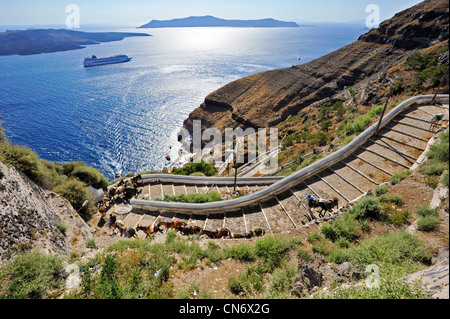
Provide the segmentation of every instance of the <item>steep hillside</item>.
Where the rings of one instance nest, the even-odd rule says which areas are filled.
[[[207,96],[202,104],[190,114],[183,124],[191,133],[194,119],[200,119],[204,128],[215,127],[223,131],[227,127],[265,127],[269,120],[278,116],[284,120],[290,115],[296,115],[311,104],[328,99],[344,100],[349,95],[360,99],[355,102],[364,105],[373,105],[380,102],[382,96],[395,81],[386,76],[387,71],[403,62],[417,51],[446,40],[448,41],[448,2],[441,0],[427,0],[398,14],[382,23],[378,29],[370,31],[351,44],[306,64],[254,74],[230,83]],[[357,88],[359,91],[348,91],[349,87]]]
[[[14,253],[35,249],[52,255],[56,254],[68,257],[73,251],[84,250],[86,241],[93,238],[89,227],[67,201],[57,195],[38,186],[13,167],[8,169],[4,164],[0,162],[0,261],[11,258]]]

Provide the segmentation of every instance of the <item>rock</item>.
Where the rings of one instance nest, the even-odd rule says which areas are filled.
[[[437,253],[432,256],[432,264],[435,264],[444,261],[444,260],[449,258],[449,247],[445,247],[447,248],[441,248]]]
[[[69,239],[74,229],[83,233],[83,241],[92,238],[89,226],[85,223],[68,202],[59,196],[38,186],[13,167],[8,169],[4,164],[0,162],[0,199],[0,262],[8,258],[19,249],[24,248],[36,250],[49,254],[69,256],[73,250]],[[68,226],[64,234],[58,226],[61,222]]]
[[[429,296],[434,299],[449,299],[449,267],[448,248],[446,248],[446,253],[444,249],[442,252],[442,257],[447,253],[447,258],[443,259],[433,266],[427,269],[406,276],[406,280],[411,283],[417,282],[419,280],[424,287],[430,292]]]
[[[316,286],[320,286],[322,283],[322,278],[323,276],[319,269],[309,266],[305,266],[307,267],[303,268],[301,274],[303,282],[308,290],[310,290],[314,287]]]
[[[364,276],[359,270],[354,267],[354,265],[349,262],[344,262],[339,266],[337,274],[341,279],[345,279],[353,281],[362,279]]]

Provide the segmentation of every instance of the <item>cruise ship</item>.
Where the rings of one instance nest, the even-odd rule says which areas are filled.
[[[101,65],[111,64],[127,62],[131,60],[133,58],[130,58],[126,55],[117,55],[112,57],[98,58],[94,55],[90,58],[85,58],[84,63],[84,67],[89,67]]]

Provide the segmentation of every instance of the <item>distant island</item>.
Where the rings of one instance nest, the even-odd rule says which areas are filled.
[[[266,19],[254,20],[227,20],[211,16],[193,16],[185,18],[168,20],[153,20],[148,23],[143,25],[137,28],[159,28],[182,27],[263,27],[267,28],[272,27],[299,27],[298,23],[292,22],[288,22],[280,21],[270,18]]]
[[[147,34],[136,33],[100,32],[95,33],[69,30],[65,29],[31,29],[29,30],[8,30],[5,32],[0,32],[0,55],[28,55],[80,49],[85,48],[86,45],[98,44],[102,42],[122,41],[125,37],[140,36],[151,36]]]

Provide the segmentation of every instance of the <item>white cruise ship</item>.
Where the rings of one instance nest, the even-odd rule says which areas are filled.
[[[117,55],[112,57],[98,58],[94,55],[90,58],[85,58],[84,63],[84,67],[89,67],[101,65],[110,64],[121,63],[130,61],[133,58],[130,58],[126,55]]]

